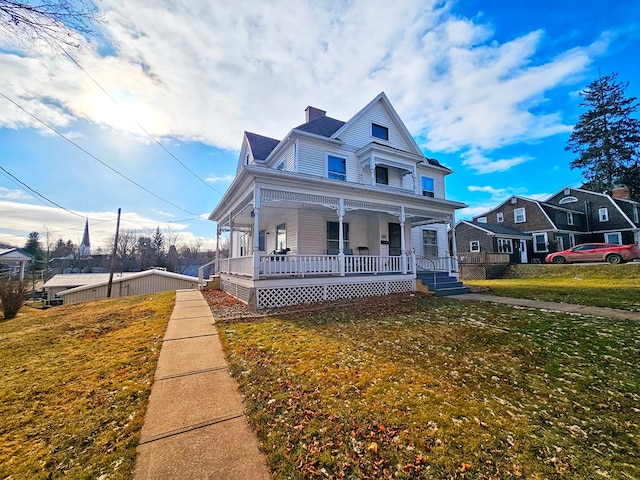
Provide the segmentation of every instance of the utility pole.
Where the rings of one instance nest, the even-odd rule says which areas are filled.
[[[121,213],[121,208],[119,207],[117,215],[117,221],[115,237],[113,249],[112,253],[112,257],[108,285],[107,294],[107,298],[111,298],[112,285],[114,272],[116,263],[116,254],[119,234],[119,230]]]

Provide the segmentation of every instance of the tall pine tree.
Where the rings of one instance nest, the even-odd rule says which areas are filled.
[[[586,181],[583,187],[593,191],[610,193],[616,184],[625,184],[630,188],[633,198],[640,201],[640,179],[634,172],[638,172],[640,159],[640,121],[632,116],[639,105],[634,97],[627,98],[625,94],[628,83],[618,83],[616,72],[594,80],[579,94],[583,99],[579,106],[589,109],[580,115],[565,149],[579,156],[570,163],[571,168],[581,168]]]

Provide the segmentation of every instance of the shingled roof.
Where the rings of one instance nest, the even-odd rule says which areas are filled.
[[[245,134],[255,160],[262,161],[266,160],[269,155],[280,142],[280,141],[272,138],[249,132],[245,132]]]
[[[530,238],[532,234],[525,233],[510,227],[498,224],[467,221],[463,220],[458,223],[463,223],[478,229],[484,230],[488,232],[497,235],[509,236],[518,237],[525,237]]]
[[[300,130],[306,132],[326,137],[330,137],[343,126],[345,122],[326,116],[323,116],[314,120],[296,127],[295,130]]]

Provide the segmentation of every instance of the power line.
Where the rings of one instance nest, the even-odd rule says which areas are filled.
[[[160,200],[192,216],[198,216],[197,214],[189,211],[158,195],[117,170],[88,151],[42,120],[34,114],[28,111],[16,102],[2,93],[0,91],[0,95],[37,121],[74,146],[90,157],[115,173],[146,192]]]
[[[152,140],[169,155],[193,176],[213,191],[221,195],[224,195],[199,176],[180,160],[160,142],[143,126],[131,115],[127,116]],[[108,98],[122,110],[121,106],[111,94],[91,75],[80,65],[81,64],[63,48],[63,51],[68,58],[101,90],[106,94]]]
[[[70,210],[55,202],[51,200],[34,189],[22,181],[4,168],[0,164],[0,169],[8,176],[13,180],[30,191],[33,194],[51,204],[71,214],[82,218],[86,218],[85,216],[78,213]]]

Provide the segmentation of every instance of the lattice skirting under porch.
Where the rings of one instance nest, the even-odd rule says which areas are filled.
[[[256,288],[257,309],[280,307],[308,303],[374,296],[380,296],[392,293],[408,292],[414,290],[413,282],[409,280],[384,281],[365,283],[314,285]]]
[[[221,281],[220,289],[225,292],[240,300],[244,302],[249,303],[251,295],[251,288],[233,282],[228,280]]]

